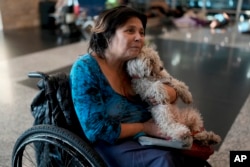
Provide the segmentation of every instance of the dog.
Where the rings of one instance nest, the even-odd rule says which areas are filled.
[[[187,147],[192,145],[193,141],[197,141],[204,145],[218,144],[222,139],[212,131],[209,132],[204,129],[203,119],[202,119],[201,115],[197,109],[191,107],[183,108],[178,108],[177,105],[170,104],[168,92],[164,89],[164,84],[167,84],[174,88],[176,92],[178,97],[181,98],[184,103],[189,104],[193,101],[191,92],[189,90],[188,86],[183,82],[178,80],[169,74],[164,67],[163,63],[160,58],[157,51],[152,48],[148,46],[144,46],[142,49],[140,54],[134,59],[129,60],[127,63],[127,71],[132,80],[131,79],[132,87],[136,94],[140,95],[141,99],[147,101],[150,105],[150,111],[153,118],[159,127],[163,135],[166,136],[166,139],[170,137],[171,139],[181,141]],[[155,99],[155,104],[150,103],[148,99]]]

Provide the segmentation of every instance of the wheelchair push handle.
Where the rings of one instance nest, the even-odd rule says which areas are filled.
[[[41,78],[45,80],[49,77],[48,75],[42,72],[29,72],[28,75],[29,78]]]

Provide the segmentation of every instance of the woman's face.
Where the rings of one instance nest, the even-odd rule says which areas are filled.
[[[137,57],[141,50],[144,44],[144,38],[145,34],[143,26],[141,20],[136,17],[132,17],[122,26],[117,28],[115,33],[113,37],[112,37],[108,47],[108,51],[112,56],[125,61],[133,58]]]

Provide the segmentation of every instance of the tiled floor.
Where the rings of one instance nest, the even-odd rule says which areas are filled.
[[[225,31],[219,30],[212,32],[208,29],[204,28],[188,28],[163,33],[159,35],[148,34],[147,39],[156,46],[169,72],[174,76],[188,84],[194,97],[194,106],[200,110],[204,118],[205,126],[208,130],[212,130],[219,134],[223,139],[222,144],[216,147],[217,152],[215,157],[211,157],[211,163],[218,167],[229,166],[228,161],[229,149],[246,149],[250,150],[249,141],[243,140],[244,133],[250,134],[248,122],[250,104],[249,100],[247,101],[250,91],[250,35],[239,34],[234,27],[228,27]],[[31,126],[33,120],[29,110],[29,104],[37,91],[35,88],[36,80],[27,79],[27,73],[34,70],[46,72],[64,71],[68,72],[71,65],[79,54],[86,53],[87,41],[74,42],[67,40],[59,44],[55,35],[51,32],[38,29],[25,29],[27,30],[11,31],[0,34],[0,75],[1,79],[0,94],[0,111],[1,115],[0,122],[1,127],[0,132],[0,166],[6,167],[10,165],[11,151],[16,138],[26,129]],[[220,151],[224,151],[224,157],[223,161],[219,159]],[[239,146],[237,143],[242,141],[246,142]]]

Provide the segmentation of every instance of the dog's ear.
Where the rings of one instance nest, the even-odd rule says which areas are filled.
[[[154,60],[156,59],[150,59],[150,63],[151,71],[150,70],[151,74],[150,75],[154,77],[156,77],[158,74],[160,70],[158,65],[156,61]]]

